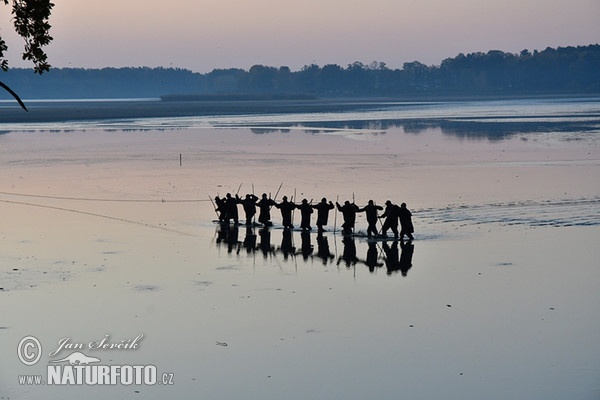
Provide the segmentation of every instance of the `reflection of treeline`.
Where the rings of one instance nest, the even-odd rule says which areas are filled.
[[[405,63],[401,69],[391,69],[381,62],[366,64],[356,62],[344,67],[333,64],[322,66],[312,64],[294,72],[288,67],[253,66],[247,71],[235,68],[214,70],[207,74],[195,73],[185,69],[155,68],[54,69],[40,77],[25,69],[14,69],[2,74],[2,80],[26,98],[91,98],[158,97],[169,94],[205,96],[204,100],[241,99],[236,95],[245,94],[262,95],[269,99],[276,100],[287,93],[304,94],[323,97],[332,96],[441,96],[567,94],[600,93],[600,44],[586,46],[550,48],[540,51],[523,50],[518,55],[500,51],[478,52],[446,59],[438,66],[428,66],[417,61]],[[190,96],[190,100],[204,99]],[[223,96],[214,98],[208,95]]]

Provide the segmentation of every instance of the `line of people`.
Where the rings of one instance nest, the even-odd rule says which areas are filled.
[[[336,208],[343,215],[342,231],[345,236],[354,234],[357,213],[365,212],[368,224],[367,237],[387,236],[388,229],[392,231],[395,238],[407,236],[409,240],[413,240],[414,228],[412,222],[412,214],[404,202],[399,206],[388,200],[385,204],[385,208],[375,204],[373,200],[369,200],[367,205],[361,208],[347,199],[342,206],[336,201],[335,205],[324,197],[319,203],[313,204],[306,199],[297,204],[289,200],[285,195],[280,203],[279,203],[263,194],[261,200],[253,194],[247,194],[244,198],[228,193],[223,199],[216,195],[213,203],[220,222],[227,225],[233,220],[234,224],[239,225],[238,204],[242,205],[246,219],[246,225],[252,225],[258,208],[259,212],[258,223],[265,227],[269,227],[273,225],[271,221],[271,210],[273,206],[280,209],[283,229],[293,229],[294,209],[300,210],[301,218],[300,228],[304,231],[312,231],[311,222],[312,214],[317,211],[316,225],[320,234],[324,231],[324,226],[328,225],[329,219],[329,211]],[[377,225],[378,221],[381,225],[381,234],[379,231]],[[379,215],[379,211],[383,211],[383,215]],[[381,224],[381,219],[385,220]]]

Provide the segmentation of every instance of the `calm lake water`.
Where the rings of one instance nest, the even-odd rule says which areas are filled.
[[[341,399],[381,398],[452,399],[600,399],[600,272],[598,268],[600,231],[600,99],[548,99],[448,103],[380,103],[366,111],[80,121],[64,123],[0,124],[0,213],[2,220],[0,266],[0,343],[7,358],[0,365],[0,397],[13,399],[104,398]],[[368,200],[406,202],[413,213],[415,240],[411,243],[368,241],[362,237],[344,238],[337,232],[343,217],[332,213],[325,234],[283,231],[279,212],[272,210],[275,226],[269,230],[242,227],[225,231],[213,223],[215,215],[209,196],[240,192],[321,200],[354,200],[363,207]],[[165,385],[20,385],[19,376],[37,375],[48,381],[48,368],[76,350],[100,360],[89,365],[152,365]],[[21,339],[33,335],[42,345],[40,362],[27,367],[16,354]],[[108,343],[138,343],[135,349],[89,349],[89,342],[99,342],[109,334]],[[357,231],[367,231],[363,214],[357,220]],[[64,343],[83,344],[82,350]]]

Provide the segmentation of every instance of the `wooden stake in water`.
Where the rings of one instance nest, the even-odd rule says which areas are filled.
[[[181,167],[182,165],[182,154],[181,152],[179,157],[180,165]]]

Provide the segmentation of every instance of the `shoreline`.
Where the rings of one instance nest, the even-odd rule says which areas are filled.
[[[366,97],[346,98],[284,99],[263,99],[213,100],[179,99],[163,100],[159,98],[137,99],[36,99],[24,100],[29,112],[23,111],[15,101],[0,101],[0,130],[3,123],[46,123],[75,121],[189,117],[245,115],[271,114],[342,113],[357,111],[378,111],[400,106],[407,107],[430,105],[438,103],[469,102],[487,102],[511,100],[533,100],[570,99],[583,101],[595,98],[599,95],[530,95],[526,96],[452,96],[389,98],[370,98]]]

